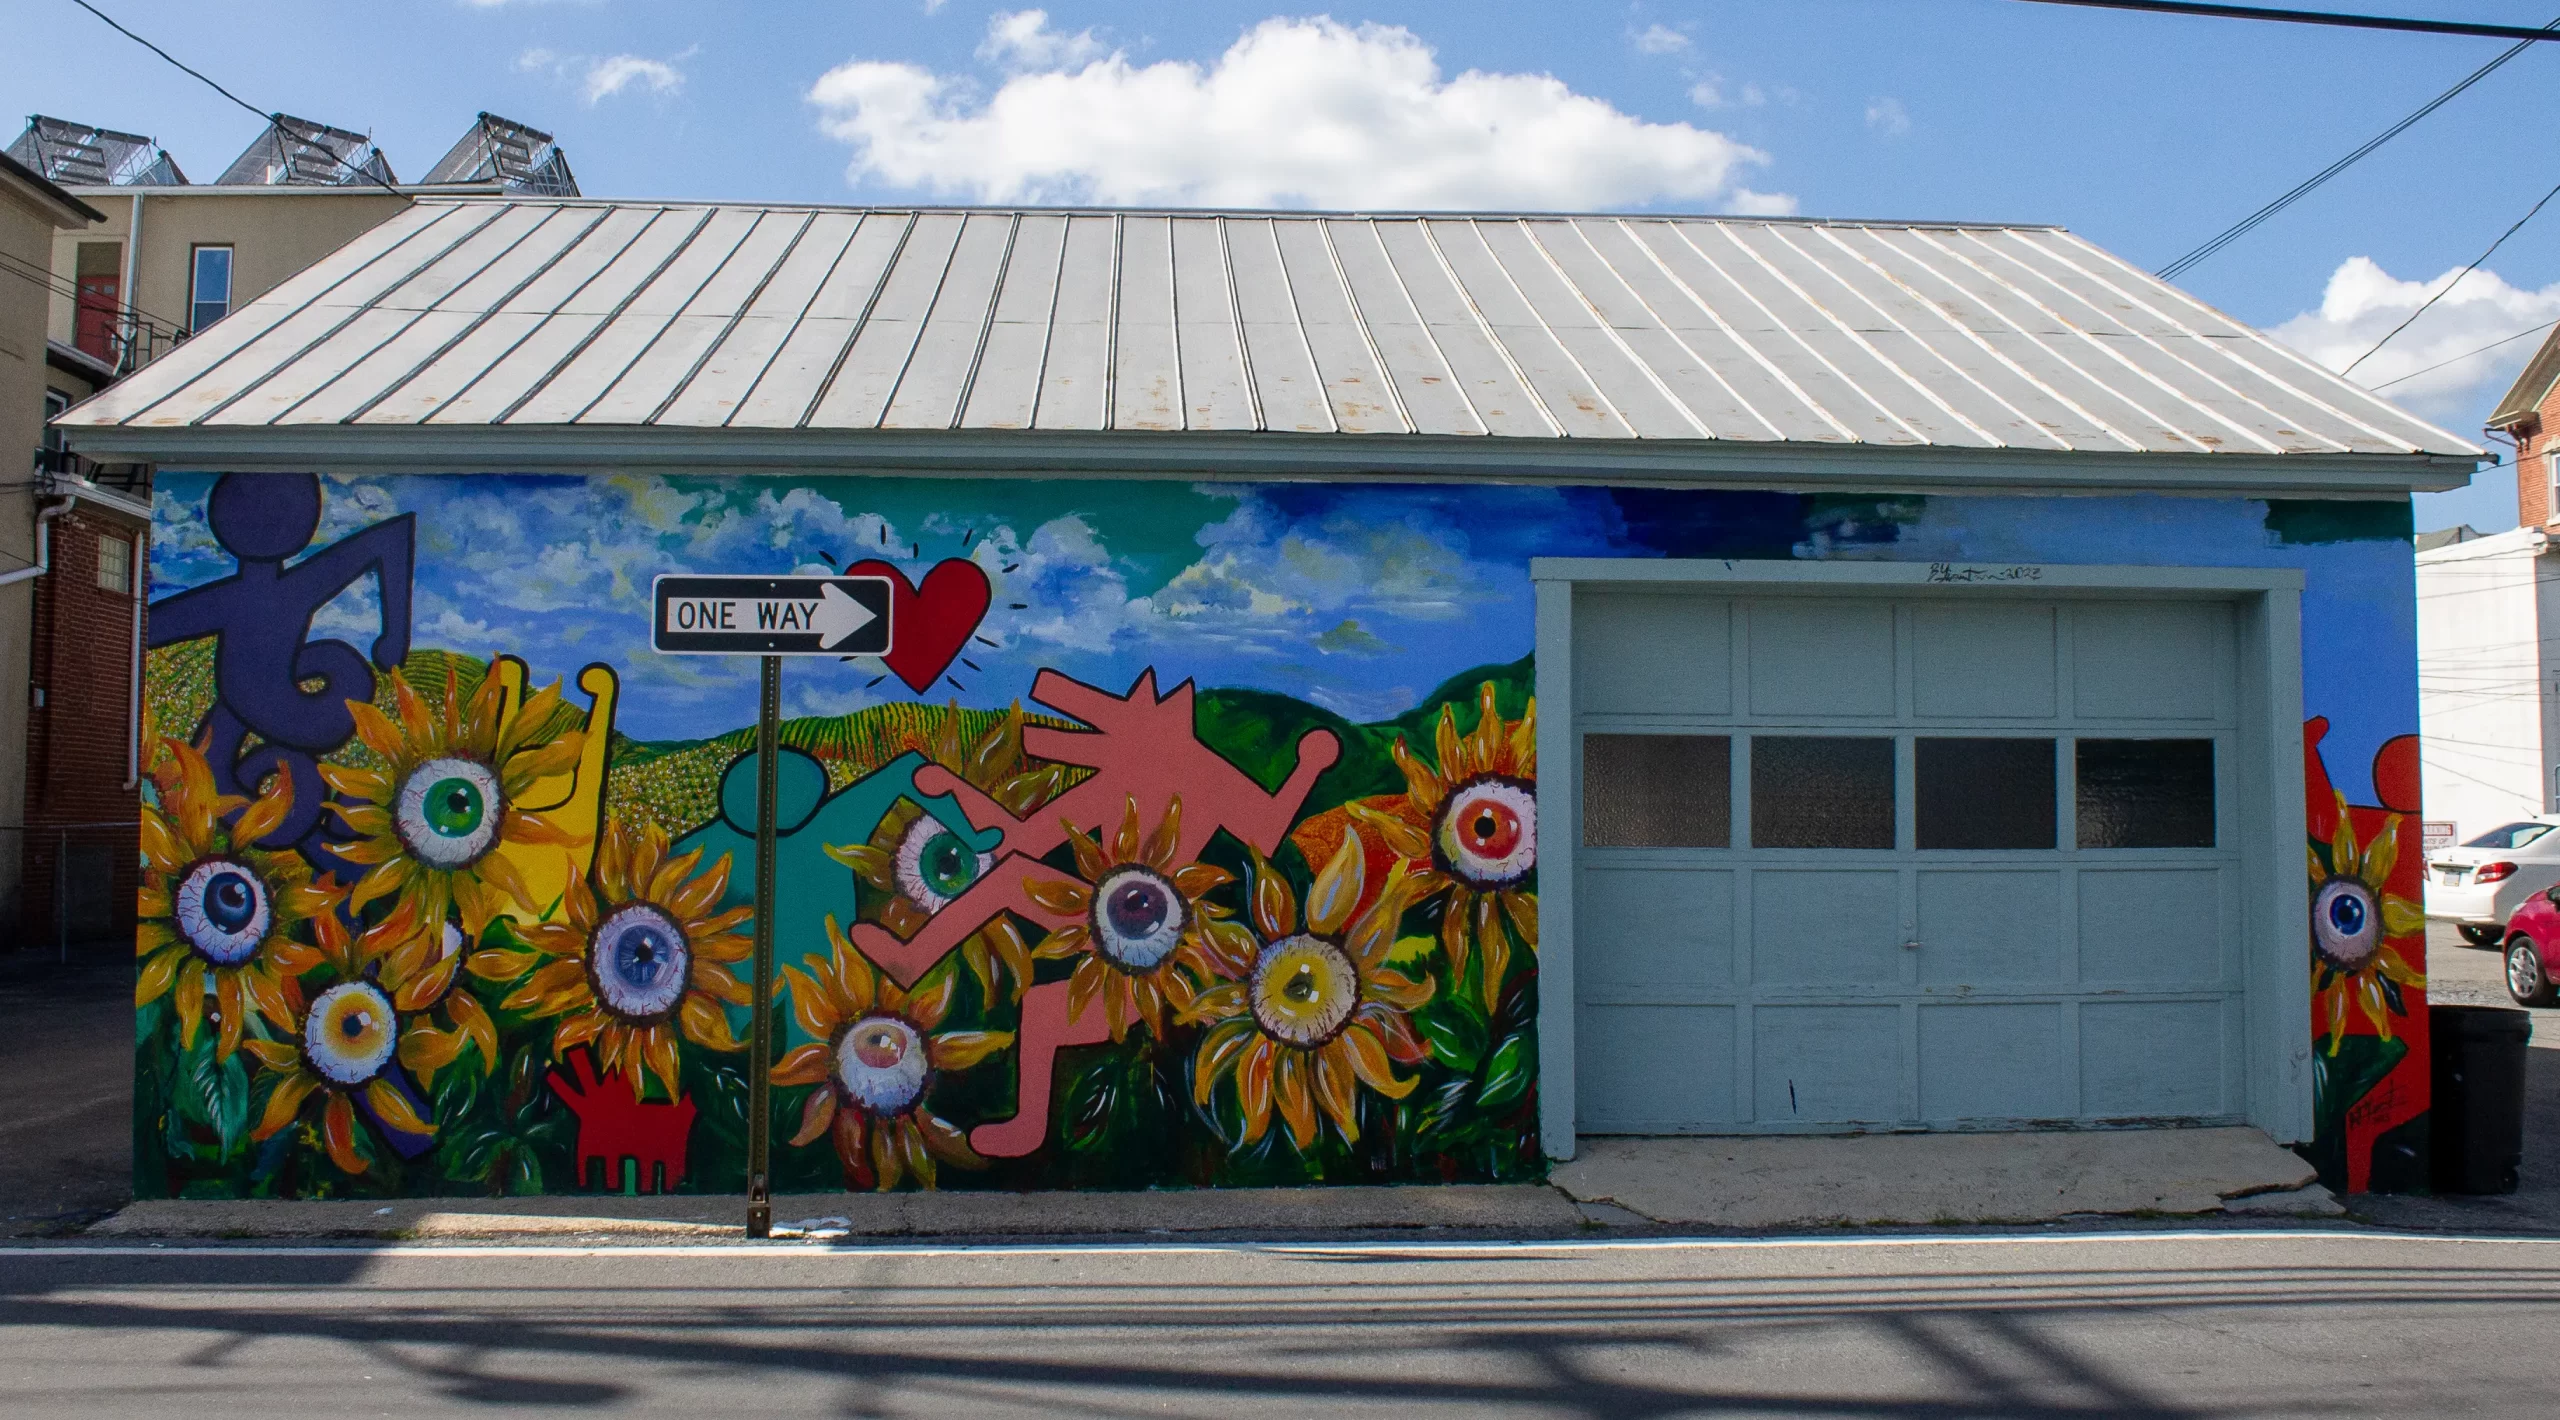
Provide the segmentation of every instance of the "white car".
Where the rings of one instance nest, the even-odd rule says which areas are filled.
[[[2560,883],[2560,813],[2508,823],[2457,846],[2427,855],[2424,911],[2429,918],[2451,920],[2464,938],[2475,946],[2496,947],[2504,940],[2506,922],[2528,897]]]

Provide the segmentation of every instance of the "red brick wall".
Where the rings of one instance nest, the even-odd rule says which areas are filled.
[[[51,522],[51,572],[36,579],[30,661],[31,700],[26,754],[25,869],[19,933],[22,943],[51,943],[56,937],[57,857],[63,860],[73,881],[68,900],[78,908],[103,910],[104,923],[76,924],[71,938],[131,938],[138,881],[138,793],[126,784],[136,594],[109,590],[97,584],[101,536],[123,537],[132,547],[132,587],[147,587],[147,529],[83,501]]]
[[[2529,425],[2519,439],[2517,464],[2520,525],[2533,527],[2560,523],[2560,510],[2551,505],[2551,469],[2547,456],[2560,441],[2560,384],[2556,384],[2539,409],[2538,427]]]

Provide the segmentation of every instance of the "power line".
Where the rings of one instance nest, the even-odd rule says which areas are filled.
[[[87,0],[71,0],[74,4],[87,11],[114,30],[144,47],[174,67],[203,83],[231,102],[271,125],[279,125],[283,115],[279,112],[262,111],[205,74],[181,61],[160,46],[128,28]],[[367,179],[396,196],[410,196],[371,171],[370,167],[355,165],[323,145],[323,149],[339,166]]]
[[[2376,392],[2447,366],[2466,360],[2488,351],[2549,329],[2560,322],[2556,320],[2543,322],[2530,328],[2499,339],[2464,353],[2394,378],[2367,388]]]
[[[2166,265],[2156,273],[2161,279],[2172,281],[2321,186],[2378,149],[2499,68],[2525,52],[2534,41],[2522,40],[2389,128],[2208,241]],[[2560,17],[2543,28],[2560,35]]]
[[[2560,35],[2529,27],[2393,17],[2362,14],[2187,2],[2183,0],[2028,0],[2033,3],[2109,8],[2187,16],[2267,21],[2416,33],[2538,41],[2560,39]]]
[[[2429,297],[2420,307],[2356,360],[2339,372],[2342,376],[2347,375],[2408,327],[2482,264],[2556,196],[2560,196],[2560,185],[2554,186],[2450,282]]]

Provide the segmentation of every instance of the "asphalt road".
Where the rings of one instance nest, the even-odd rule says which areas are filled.
[[[901,1417],[1116,1416],[1499,1416],[2412,1415],[2551,1416],[2560,1307],[2560,1242],[2341,1233],[2221,1233],[1569,1244],[1404,1244],[833,1250],[803,1244],[759,1248],[11,1249],[0,1252],[0,1415],[385,1416],[526,1413]]]

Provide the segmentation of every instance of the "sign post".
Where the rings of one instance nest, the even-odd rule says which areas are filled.
[[[776,805],[781,669],[783,655],[883,655],[893,647],[891,583],[880,577],[665,576],[653,583],[652,648],[666,654],[756,654],[761,663],[757,753],[757,807],[747,1173],[749,1238],[766,1238],[771,1228],[770,1145],[770,1069],[773,1051],[774,905],[777,848]]]

